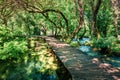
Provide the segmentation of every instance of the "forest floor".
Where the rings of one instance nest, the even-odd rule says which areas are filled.
[[[84,53],[77,49],[73,47],[71,47],[71,46],[56,39],[52,37],[42,37],[46,39],[46,40],[52,48],[53,49],[55,53],[62,62],[67,69],[70,73],[72,77],[72,80],[120,80],[120,70],[116,68],[112,67],[112,65],[105,63],[100,62],[100,61],[96,56],[95,58],[85,55]]]

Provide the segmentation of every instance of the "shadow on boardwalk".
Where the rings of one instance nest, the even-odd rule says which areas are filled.
[[[72,77],[72,80],[120,80],[120,70],[112,67],[112,65],[105,63],[101,63],[98,58],[92,58],[84,54],[79,50],[76,50],[78,49],[72,47],[65,43],[61,42],[58,40],[52,37],[42,37],[46,39],[46,40],[52,48],[57,56],[61,61],[70,73]]]

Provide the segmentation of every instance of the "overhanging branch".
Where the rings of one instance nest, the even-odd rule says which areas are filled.
[[[52,9],[45,9],[47,10],[40,11],[36,10],[38,11],[30,10],[27,12],[34,13],[38,13],[45,14],[43,13],[53,12],[57,13],[61,15],[65,21],[66,25],[66,30],[69,36],[69,31],[68,22],[67,18],[65,16],[61,11]]]

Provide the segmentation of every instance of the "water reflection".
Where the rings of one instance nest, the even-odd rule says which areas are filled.
[[[79,40],[80,44],[82,45],[86,43],[86,42],[90,42],[90,38],[83,38]]]
[[[79,50],[80,50],[87,53],[88,51],[89,53],[92,49],[91,46],[80,46]]]
[[[16,63],[11,62],[7,61],[3,62],[0,62],[0,80],[23,80],[21,79],[26,80],[57,80],[57,76],[55,71],[47,69],[45,69],[45,68],[44,64],[39,61],[35,62],[34,60],[30,58],[32,60],[28,60],[25,64],[24,62]],[[42,70],[46,70],[47,71],[42,72]]]

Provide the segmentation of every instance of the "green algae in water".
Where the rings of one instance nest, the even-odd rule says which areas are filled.
[[[29,60],[25,63],[20,62],[22,63],[15,63],[6,61],[2,62],[0,62],[0,80],[58,80],[58,78],[55,69],[54,71],[49,69],[47,69],[45,68],[46,64],[38,61],[39,62],[37,62],[32,59],[33,60]],[[42,71],[43,69],[44,71],[44,72]]]

